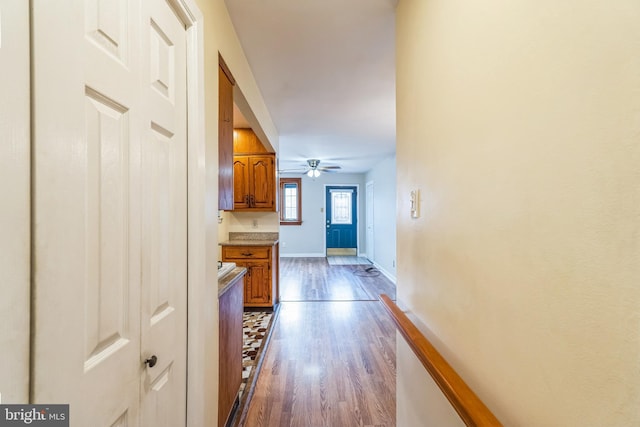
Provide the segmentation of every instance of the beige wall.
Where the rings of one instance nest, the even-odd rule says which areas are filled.
[[[493,1],[401,0],[397,11],[398,147],[398,295],[428,327],[439,348],[506,426],[640,426],[640,135],[640,4],[637,0]],[[410,219],[408,197],[411,189],[420,189],[422,217]],[[398,388],[398,402],[407,397],[408,389]],[[407,425],[399,405],[398,425]]]
[[[223,0],[195,0],[204,17],[203,28],[204,32],[205,96],[206,143],[205,156],[202,160],[206,173],[205,216],[206,220],[207,286],[206,304],[210,304],[211,309],[205,320],[205,325],[198,330],[202,331],[203,348],[204,356],[208,362],[205,371],[201,373],[203,380],[198,400],[190,409],[190,425],[217,426],[218,342],[217,275],[217,260],[219,259],[217,210],[218,200],[218,51],[222,54],[246,100],[271,146],[278,147],[278,135],[254,79],[235,32]],[[191,389],[192,394],[199,390]]]

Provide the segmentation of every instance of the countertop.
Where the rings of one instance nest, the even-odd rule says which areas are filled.
[[[240,278],[244,275],[247,271],[245,267],[236,267],[230,272],[218,281],[218,297],[222,296],[231,286],[235,279]]]
[[[220,243],[221,246],[272,246],[279,242],[278,239],[273,240],[269,239],[267,240],[230,240]]]
[[[250,233],[252,232],[229,232],[229,240],[220,243],[221,246],[272,246],[279,242],[279,238],[278,233],[261,232]]]

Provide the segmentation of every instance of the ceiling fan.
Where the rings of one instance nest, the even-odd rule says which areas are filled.
[[[312,178],[320,176],[320,172],[325,172],[332,173],[342,168],[336,165],[324,166],[319,166],[321,160],[317,159],[307,159],[307,166],[304,170],[298,169],[294,169],[282,170],[279,172],[289,173],[296,172],[300,172]]]

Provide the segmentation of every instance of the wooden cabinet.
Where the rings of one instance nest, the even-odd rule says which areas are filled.
[[[274,307],[278,302],[278,244],[271,246],[223,246],[222,251],[222,259],[226,262],[235,262],[237,266],[245,267],[248,271],[244,277],[244,307]]]
[[[251,128],[234,128],[233,143],[233,149],[235,154],[261,154],[270,152],[264,145]]]
[[[243,320],[243,278],[238,276],[219,298],[219,394],[218,392],[219,406],[218,427],[225,426],[228,418],[231,413],[238,395],[242,380]]]
[[[234,180],[233,190],[234,192],[234,210],[277,211],[276,194],[277,189],[276,180],[275,154],[262,154],[260,155],[238,155],[234,156],[233,170]]]
[[[234,188],[233,165],[233,130],[233,91],[234,81],[232,76],[221,57],[219,59],[219,139],[218,143],[219,157],[219,193],[218,210],[229,210],[233,209],[233,192]]]

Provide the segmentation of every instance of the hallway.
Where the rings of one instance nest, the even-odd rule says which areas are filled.
[[[281,290],[282,300],[279,314],[246,417],[244,426],[290,426],[294,427],[325,426],[395,426],[395,378],[396,374],[395,329],[377,299],[377,295],[382,292],[395,296],[394,284],[375,270],[366,271],[362,266],[329,266],[324,258],[282,258],[281,263]]]

